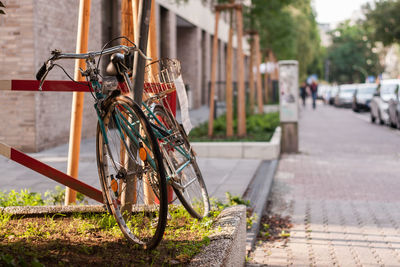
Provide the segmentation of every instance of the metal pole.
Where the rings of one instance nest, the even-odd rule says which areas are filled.
[[[152,1],[148,1],[144,0],[142,4],[141,18],[140,23],[140,29],[138,33],[139,43],[139,49],[142,51],[147,51],[148,38],[150,18],[151,12],[151,7]],[[143,92],[144,78],[144,68],[146,64],[146,59],[139,56],[138,58],[136,71],[135,75],[134,92],[134,100],[140,107],[141,105]]]

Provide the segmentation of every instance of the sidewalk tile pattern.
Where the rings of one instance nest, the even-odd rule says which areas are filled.
[[[300,154],[282,155],[272,190],[272,205],[271,212],[290,216],[293,224],[289,239],[285,241],[258,243],[247,266],[400,266],[400,181],[400,131],[370,123],[366,115],[355,115],[352,111],[319,105],[315,112],[308,107],[301,112],[300,127]]]

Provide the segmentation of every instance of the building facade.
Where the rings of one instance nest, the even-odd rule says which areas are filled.
[[[0,17],[0,80],[21,79],[33,80],[36,72],[54,49],[59,49],[65,52],[74,52],[76,43],[79,0],[4,0],[7,15]],[[191,0],[177,4],[175,0],[156,0],[156,13],[158,50],[160,57],[178,58],[182,62],[183,77],[187,85],[191,108],[198,108],[208,104],[212,46],[215,18],[213,10],[214,1],[198,0]],[[27,152],[34,152],[68,142],[70,123],[72,94],[55,92],[12,92],[0,90],[0,120],[3,125],[0,129],[0,141]],[[120,35],[120,1],[108,0],[91,0],[91,9],[89,39],[89,50],[100,50],[103,44],[112,38]],[[227,15],[223,15],[219,24],[219,49],[217,81],[225,81],[225,58],[228,35]],[[92,106],[93,100],[88,92],[85,97],[82,133],[83,138],[95,136],[96,117]],[[62,80],[68,79],[61,70],[54,68],[47,79]],[[61,63],[68,73],[73,74],[74,61],[62,61]],[[217,86],[217,95],[222,99],[224,95],[224,86]],[[247,42],[243,41],[246,54],[248,50]]]

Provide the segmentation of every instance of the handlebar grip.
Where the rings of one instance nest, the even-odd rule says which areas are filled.
[[[36,75],[36,78],[39,82],[42,79],[47,70],[47,68],[46,63],[43,63],[43,64],[39,70]]]

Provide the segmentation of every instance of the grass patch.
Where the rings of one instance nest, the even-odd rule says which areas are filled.
[[[8,192],[0,190],[0,207],[19,206],[32,206],[55,205],[64,205],[65,189],[60,186],[56,186],[54,190],[45,192],[44,199],[41,193],[32,192],[28,189],[23,189],[19,192],[12,190]],[[87,200],[86,200],[84,195],[78,192],[77,193],[77,204],[87,204]]]
[[[56,265],[81,266],[180,266],[186,264],[210,242],[209,236],[219,229],[213,229],[213,224],[220,213],[225,207],[241,204],[249,205],[248,201],[227,193],[227,203],[212,200],[212,209],[210,217],[199,220],[192,218],[181,205],[170,205],[169,212],[171,216],[168,222],[163,239],[159,246],[151,251],[137,250],[135,245],[131,244],[126,240],[112,215],[106,213],[84,214],[78,213],[70,215],[57,214],[52,216],[36,217],[19,217],[0,213],[0,266],[51,266]],[[42,199],[40,194],[32,193],[27,190],[23,190],[17,194],[15,192],[3,194],[3,203],[7,203],[7,205],[29,203],[40,205],[47,202]],[[20,199],[31,199],[32,195],[35,201],[26,201]]]
[[[226,137],[226,115],[223,115],[214,120],[214,136],[211,138],[208,137],[208,122],[206,122],[193,129],[190,133],[189,136],[190,141],[200,142],[221,141],[257,141],[264,142],[270,140],[274,132],[276,127],[279,126],[280,121],[278,112],[272,112],[274,113],[260,114],[248,115],[246,118],[246,123],[247,135],[243,137],[234,136],[229,138]],[[237,119],[234,119],[234,132],[237,132]]]

